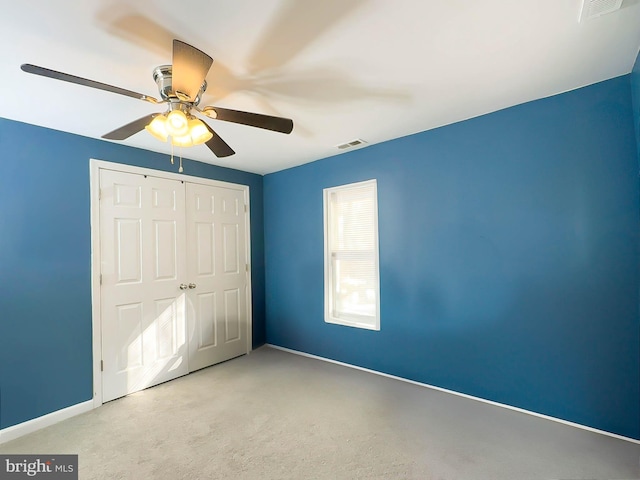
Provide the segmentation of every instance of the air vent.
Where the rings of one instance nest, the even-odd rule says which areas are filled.
[[[583,0],[583,3],[580,16],[580,22],[598,17],[602,15],[610,13],[620,9],[622,4],[623,0]]]
[[[366,142],[360,139],[356,139],[349,142],[337,145],[336,147],[341,150],[343,150],[351,148],[365,144]]]

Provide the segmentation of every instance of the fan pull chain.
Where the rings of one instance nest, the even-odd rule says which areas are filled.
[[[172,141],[171,144],[171,164],[174,165],[174,146]]]
[[[180,149],[180,162],[178,171],[179,173],[183,173],[182,156],[182,146]]]

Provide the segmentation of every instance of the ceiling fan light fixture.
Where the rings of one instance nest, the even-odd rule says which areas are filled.
[[[185,147],[189,147],[194,146],[194,143],[190,134],[186,134],[188,135],[178,136],[172,136],[171,141],[174,146]]]
[[[213,107],[209,106],[206,106],[202,111],[202,113],[206,115],[210,118],[215,119],[217,118],[217,113]]]
[[[208,129],[204,123],[198,119],[194,118],[189,121],[189,129],[190,135],[194,145],[199,145],[205,143],[213,137],[212,133]]]
[[[145,128],[148,132],[156,138],[161,141],[166,142],[168,138],[168,134],[166,124],[166,117],[163,115],[156,115],[153,119]]]
[[[145,128],[149,133],[159,140],[166,142],[171,136],[171,143],[176,146],[185,147],[189,147],[206,143],[213,135],[202,121],[194,117],[189,118],[181,111],[174,110],[167,115],[162,114],[155,116],[152,120]],[[173,126],[180,124],[182,114],[186,120],[186,128],[179,131],[185,130],[185,134],[177,134],[171,133],[172,127],[170,122],[172,117],[174,121]],[[179,115],[171,117],[174,112],[179,112]]]
[[[169,135],[173,137],[181,137],[187,135],[189,131],[188,121],[187,117],[183,111],[179,110],[173,110],[167,115],[166,122],[166,129]]]

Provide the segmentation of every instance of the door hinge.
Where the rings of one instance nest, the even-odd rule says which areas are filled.
[[[245,264],[245,271],[248,272],[249,270],[249,265],[247,264]]]
[[[246,203],[244,206],[244,212],[246,213],[248,211],[248,207]]]
[[[102,359],[100,365],[101,372],[104,371],[104,364]]]
[[[99,188],[98,193],[98,199],[101,200],[102,194],[102,190],[103,189]]]
[[[102,273],[101,275],[100,273],[99,279],[100,285],[102,285],[103,279]]]

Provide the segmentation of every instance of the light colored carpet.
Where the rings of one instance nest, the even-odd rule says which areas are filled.
[[[79,454],[80,479],[474,479],[640,479],[640,445],[360,371],[263,347],[256,352],[106,404],[95,410],[0,446],[0,453]]]

